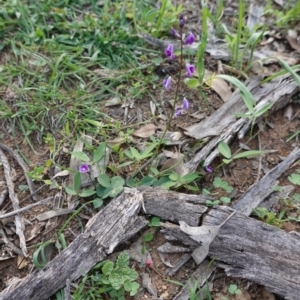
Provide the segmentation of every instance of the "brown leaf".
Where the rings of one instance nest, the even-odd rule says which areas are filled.
[[[133,132],[133,135],[142,138],[147,138],[155,134],[157,128],[158,127],[153,124],[148,124],[141,127],[141,128]]]
[[[208,70],[205,70],[205,73],[204,78],[206,82],[206,84],[210,86],[221,98],[224,102],[226,102],[230,100],[232,96],[232,93],[226,81],[220,78],[216,78],[214,77],[212,72]]]

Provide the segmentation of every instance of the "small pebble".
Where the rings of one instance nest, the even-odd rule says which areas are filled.
[[[168,298],[169,297],[169,293],[170,292],[166,291],[160,295],[162,296],[160,297],[164,298]]]

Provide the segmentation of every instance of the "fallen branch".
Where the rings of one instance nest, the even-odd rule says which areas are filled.
[[[41,270],[33,273],[20,282],[19,285],[10,290],[5,290],[1,292],[0,297],[1,300],[19,299],[21,294],[23,300],[40,300],[47,299],[59,289],[65,286],[67,280],[72,281],[87,273],[97,262],[102,260],[115,249],[118,244],[130,238],[147,225],[147,221],[142,217],[137,217],[141,204],[140,194],[135,190],[128,190],[113,200],[88,222],[85,232],[77,237],[64,251],[50,262]]]
[[[34,188],[34,185],[32,180],[28,175],[28,171],[29,171],[26,164],[22,158],[16,151],[12,149],[0,142],[0,148],[10,153],[13,157],[16,160],[23,170],[27,183],[28,187],[34,201],[36,201],[38,200],[36,196],[35,197],[36,192]]]
[[[14,187],[12,180],[12,176],[10,166],[6,157],[3,151],[0,148],[0,159],[2,162],[4,170],[5,178],[7,183],[9,194],[12,204],[14,210],[18,210],[19,208],[19,201],[17,195],[15,194]],[[15,218],[16,230],[17,235],[19,236],[20,242],[20,247],[22,251],[22,256],[27,257],[27,251],[24,233],[24,224],[20,216],[16,214]]]

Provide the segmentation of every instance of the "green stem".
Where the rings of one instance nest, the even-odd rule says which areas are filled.
[[[171,125],[172,120],[174,116],[178,100],[179,88],[182,75],[183,55],[183,47],[182,32],[182,28],[180,28],[180,65],[179,74],[178,76],[176,88],[174,101],[172,110],[170,115],[165,129],[162,135],[156,148],[155,154],[151,162],[151,166],[154,159],[158,156],[158,152],[165,136]]]

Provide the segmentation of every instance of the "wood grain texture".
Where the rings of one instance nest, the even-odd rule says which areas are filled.
[[[256,220],[239,213],[236,213],[221,229],[215,240],[211,243],[209,255],[220,261],[224,262],[229,265],[225,269],[226,273],[230,276],[242,278],[255,282],[266,287],[268,290],[281,296],[288,300],[294,300],[299,299],[300,291],[300,239],[295,236],[277,228]],[[204,225],[219,225],[233,210],[226,207],[220,207],[210,211],[204,219]]]
[[[4,290],[0,295],[1,300],[19,299],[22,294],[22,300],[40,300],[47,299],[59,289],[65,286],[67,280],[74,280],[85,274],[98,262],[104,259],[108,254],[112,253],[115,247],[122,241],[134,235],[147,225],[147,221],[142,217],[138,217],[138,213],[141,205],[139,197],[139,193],[135,190],[127,190],[118,197],[114,199],[88,222],[85,232],[77,237],[63,252],[46,265],[43,269],[28,276],[17,286],[9,290]]]
[[[144,205],[145,213],[152,215],[158,216],[165,220],[168,220],[174,222],[185,221],[188,225],[193,226],[198,226],[200,223],[200,219],[205,212],[209,209],[204,205],[198,205],[201,204],[205,204],[208,199],[212,199],[213,198],[201,195],[194,195],[179,193],[172,191],[166,190],[159,188],[139,188],[140,191],[143,191]]]

